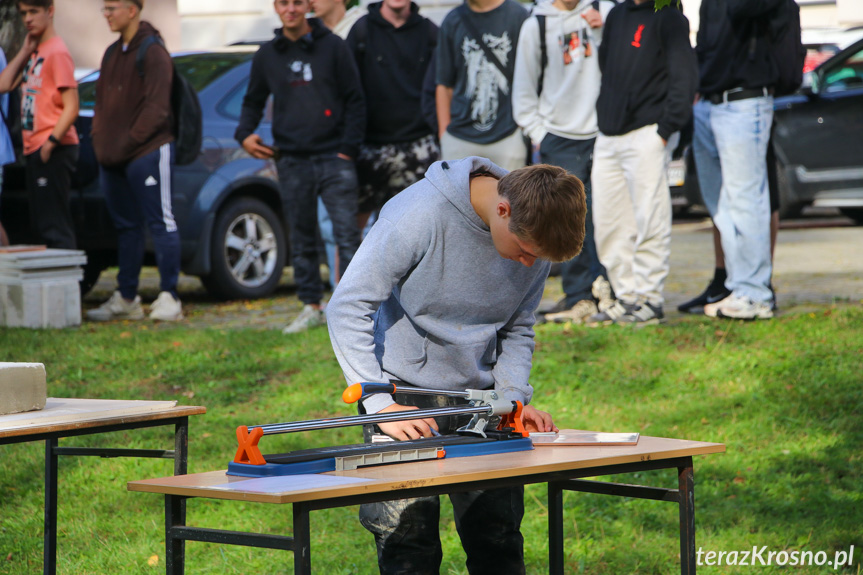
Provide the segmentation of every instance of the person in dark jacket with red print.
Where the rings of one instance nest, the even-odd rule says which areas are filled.
[[[235,137],[249,154],[258,159],[275,158],[290,233],[294,275],[304,310],[282,332],[294,333],[326,324],[321,302],[323,295],[317,246],[317,202],[320,195],[333,223],[333,231],[339,254],[339,277],[343,274],[360,244],[360,235],[357,223],[358,184],[354,162],[365,133],[366,111],[362,89],[354,60],[345,42],[326,28],[318,18],[306,18],[310,0],[276,0],[273,5],[284,26],[275,31],[275,38],[262,46],[255,55]],[[263,116],[264,107],[269,95],[273,96],[273,143],[265,143],[255,131]]]
[[[107,302],[86,314],[89,320],[144,319],[144,313],[137,290],[144,254],[145,227],[151,234],[160,276],[160,293],[150,309],[150,320],[177,321],[183,318],[177,287],[180,268],[180,237],[173,214],[171,198],[174,149],[172,127],[171,89],[173,78],[173,65],[170,55],[159,41],[150,45],[144,54],[142,75],[137,65],[139,46],[160,34],[151,24],[140,20],[145,0],[105,0],[102,11],[112,31],[120,34],[120,39],[106,50],[97,84],[92,133],[94,150],[100,166],[100,180],[108,209],[118,233],[118,288]]]

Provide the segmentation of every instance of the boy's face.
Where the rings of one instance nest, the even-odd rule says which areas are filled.
[[[320,18],[324,18],[333,11],[336,5],[340,4],[345,0],[311,0],[311,10],[314,11],[316,17]]]
[[[54,6],[47,9],[30,5],[23,3],[19,3],[18,6],[24,24],[29,34],[33,36],[41,36],[48,28],[51,24],[54,13]]]
[[[121,32],[127,28],[133,19],[137,9],[131,2],[127,2],[120,0],[105,0],[102,12],[105,17],[112,32]]]
[[[506,259],[518,262],[527,267],[531,267],[538,258],[539,249],[531,242],[522,239],[509,230],[510,214],[511,209],[508,201],[501,199],[497,206],[495,216],[488,222],[494,245],[500,256]]]
[[[289,31],[300,31],[304,29],[306,15],[310,9],[308,0],[275,0],[274,4],[275,10],[279,17],[285,29]]]
[[[404,9],[409,6],[410,6],[411,0],[383,0],[383,4],[387,6],[391,10],[397,12]]]

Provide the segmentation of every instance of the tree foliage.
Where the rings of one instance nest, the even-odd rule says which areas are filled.
[[[672,3],[676,3],[679,8],[680,4],[680,0],[655,0],[655,10],[658,11],[668,6],[672,5]]]
[[[18,10],[17,2],[10,0],[0,0],[0,45],[6,54],[7,60],[12,58],[17,52],[21,45],[26,34],[26,29],[23,25]]]

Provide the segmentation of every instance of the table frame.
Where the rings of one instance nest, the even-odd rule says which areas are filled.
[[[294,573],[298,575],[311,574],[310,511],[389,500],[445,494],[456,492],[517,486],[538,483],[548,483],[549,515],[549,572],[553,575],[564,575],[563,491],[576,491],[675,502],[679,505],[679,529],[681,557],[681,575],[694,575],[696,571],[694,488],[694,476],[692,456],[670,458],[600,466],[563,471],[528,474],[520,476],[471,481],[454,484],[404,488],[396,490],[369,494],[345,496],[309,501],[293,502],[293,537],[185,526],[186,501],[194,496],[165,494],[166,575],[183,575],[185,571],[185,541],[194,541],[294,551]],[[678,489],[672,489],[585,480],[580,478],[676,468],[678,475]]]
[[[174,460],[174,476],[187,474],[188,460],[188,415],[204,413],[205,408],[177,406],[167,410],[124,416],[111,416],[101,421],[97,419],[82,421],[68,429],[46,430],[55,427],[69,427],[66,423],[49,423],[35,428],[45,430],[32,432],[26,428],[14,429],[0,435],[0,445],[45,441],[45,495],[43,549],[43,574],[55,575],[57,568],[57,525],[59,456],[93,456],[105,458],[122,457],[162,458]],[[58,442],[62,438],[174,425],[174,450],[163,450],[60,447]],[[181,503],[176,513],[180,520],[185,521],[185,504]]]

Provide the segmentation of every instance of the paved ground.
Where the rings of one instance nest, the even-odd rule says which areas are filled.
[[[863,258],[860,254],[863,243],[863,226],[852,227],[850,220],[833,217],[810,218],[785,222],[780,232],[775,257],[774,283],[781,313],[799,313],[819,304],[863,304]],[[281,285],[273,297],[260,300],[222,303],[209,298],[197,278],[182,276],[180,288],[188,323],[199,327],[230,328],[279,329],[291,321],[302,308],[295,295],[289,267]],[[694,219],[675,223],[672,238],[671,270],[666,285],[666,312],[671,322],[678,316],[676,305],[701,292],[712,276],[714,266],[710,220]],[[84,300],[85,308],[92,308],[108,297],[113,289],[116,270],[109,270],[103,274],[98,284]],[[154,268],[145,268],[142,280],[142,296],[146,303],[152,302],[158,291],[158,277]],[[549,278],[544,305],[549,305],[561,296],[559,278]]]

